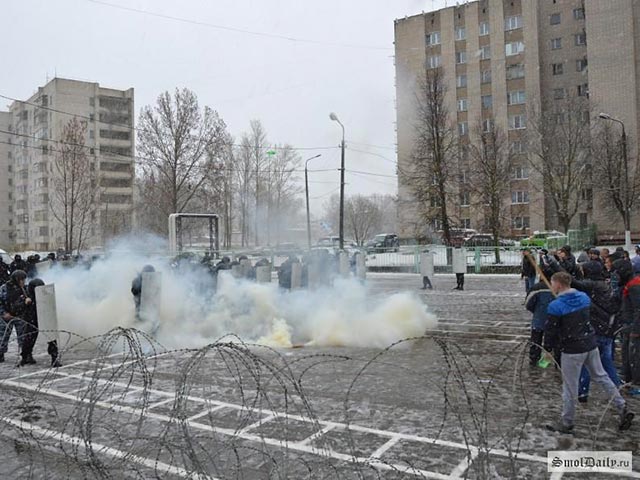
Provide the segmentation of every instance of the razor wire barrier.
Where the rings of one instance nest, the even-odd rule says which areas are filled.
[[[246,342],[231,334],[201,348],[168,350],[146,333],[133,329],[118,328],[88,339],[66,331],[55,332],[66,340],[60,369],[9,370],[0,381],[3,410],[0,425],[1,454],[0,471],[4,478],[196,478],[200,479],[289,478],[477,478],[540,478],[545,475],[547,458],[539,453],[539,437],[530,435],[533,422],[550,416],[546,402],[533,402],[526,370],[528,341],[512,342],[480,360],[478,346],[439,330],[399,341],[382,350],[278,350]],[[591,435],[591,446],[604,448],[609,438],[596,424]],[[399,414],[388,397],[401,394],[404,415],[393,425],[387,420]],[[415,356],[418,362],[429,361],[416,369]]]

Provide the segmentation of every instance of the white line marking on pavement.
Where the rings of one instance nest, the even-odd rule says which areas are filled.
[[[462,478],[472,463],[479,455],[479,450],[475,449],[477,450],[470,451],[466,457],[454,468],[450,474],[451,478]]]
[[[370,459],[378,459],[388,450],[401,440],[401,437],[395,436],[391,438],[370,455]]]
[[[191,422],[192,421],[209,414],[209,413],[217,411],[228,407],[226,407],[222,405],[219,405],[214,407],[203,411],[188,418],[187,421]]]
[[[330,431],[336,428],[338,426],[335,424],[329,424],[324,427],[320,430],[299,442],[297,444],[302,446],[307,445],[324,435]]]
[[[150,459],[122,451],[118,449],[106,446],[96,442],[91,442],[91,447],[95,453],[101,454],[120,459],[125,459],[142,465],[152,469],[186,478],[193,478],[192,474],[186,470],[182,468],[166,464],[156,459]],[[17,421],[3,416],[0,420],[1,421],[14,426],[19,429],[29,431],[58,441],[64,443],[70,444],[76,447],[86,448],[84,440],[78,437],[74,437],[67,434],[44,428],[22,421]],[[211,480],[218,480],[208,475],[202,478],[207,478]]]

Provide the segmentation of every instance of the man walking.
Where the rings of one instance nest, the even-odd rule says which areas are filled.
[[[603,368],[597,346],[594,330],[590,322],[590,299],[586,294],[571,288],[572,276],[565,272],[556,272],[551,279],[552,290],[559,296],[549,304],[547,321],[545,327],[545,350],[550,351],[556,346],[560,347],[563,382],[563,405],[561,421],[554,425],[546,426],[549,430],[561,433],[573,433],[576,403],[578,396],[579,380],[582,367],[586,367],[593,381],[602,386],[619,412],[619,430],[628,430],[635,415],[628,409],[622,396]]]

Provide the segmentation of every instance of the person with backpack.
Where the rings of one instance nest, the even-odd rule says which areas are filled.
[[[571,286],[577,290],[586,293],[591,300],[590,321],[596,335],[596,342],[603,368],[616,387],[620,387],[622,382],[618,375],[613,356],[613,345],[615,336],[620,327],[620,317],[618,313],[620,309],[620,302],[610,284],[606,282],[603,273],[603,267],[599,261],[589,261],[582,265],[584,280],[573,279]],[[590,387],[590,376],[588,371],[584,366],[581,373],[578,394],[578,402],[587,403]]]

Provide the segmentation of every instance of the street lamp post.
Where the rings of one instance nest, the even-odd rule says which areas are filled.
[[[340,121],[335,113],[331,112],[330,115],[330,119],[337,122],[341,126],[342,130],[341,157],[341,166],[340,195],[339,231],[339,247],[341,251],[344,249],[344,192],[345,180],[344,182],[345,174],[345,130],[344,126]]]
[[[307,231],[308,249],[311,250],[311,238],[310,215],[309,197],[308,176],[308,161],[312,160],[321,156],[321,153],[310,158],[305,161],[305,182],[306,204],[306,209]]]
[[[629,191],[628,155],[627,148],[627,139],[625,126],[623,121],[613,117],[609,114],[605,113],[600,113],[598,118],[602,119],[612,121],[620,124],[622,129],[622,143],[624,167],[625,182],[624,201],[625,245],[625,247],[628,252],[632,252],[632,246],[630,226]]]

